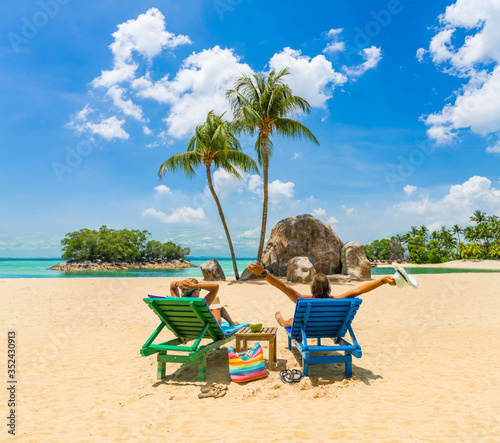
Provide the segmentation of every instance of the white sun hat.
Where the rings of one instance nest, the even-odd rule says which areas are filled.
[[[213,303],[208,307],[212,310],[222,309],[223,307],[227,307],[227,305],[221,303],[219,297],[215,297]]]
[[[418,288],[418,283],[416,279],[411,275],[407,273],[405,269],[398,264],[394,262],[392,264],[396,271],[393,276],[394,279],[398,288],[403,288],[409,285],[416,289]]]

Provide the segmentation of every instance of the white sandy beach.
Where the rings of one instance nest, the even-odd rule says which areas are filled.
[[[148,294],[165,295],[171,279],[130,278],[0,279],[1,331],[5,345],[8,330],[16,330],[18,383],[17,436],[7,440],[29,442],[108,441],[184,442],[189,441],[378,441],[391,442],[414,441],[500,441],[500,274],[469,274],[418,275],[419,289],[398,289],[387,285],[365,296],[353,326],[364,355],[354,361],[352,379],[346,379],[341,365],[319,365],[310,367],[310,376],[293,385],[281,383],[279,369],[301,367],[300,354],[287,350],[285,333],[280,329],[278,337],[278,368],[266,378],[241,385],[229,381],[226,348],[214,351],[208,357],[206,382],[197,382],[197,368],[193,365],[167,364],[166,378],[160,382],[156,380],[156,356],[141,357],[139,349],[158,325],[158,319],[141,299]],[[275,325],[274,312],[280,309],[285,316],[293,314],[294,304],[267,283],[221,283],[219,295],[237,321],[247,321],[260,317],[265,325]],[[228,384],[227,396],[217,399],[198,399],[200,387],[213,382]],[[2,417],[6,417],[6,398],[4,389],[1,402]],[[354,284],[332,286],[336,295]],[[309,292],[307,285],[297,285],[300,291]],[[8,436],[4,424],[2,442]],[[6,371],[3,358],[0,366]]]

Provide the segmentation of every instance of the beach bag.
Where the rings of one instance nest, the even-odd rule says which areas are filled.
[[[245,382],[265,377],[268,375],[265,365],[262,348],[260,344],[256,343],[252,349],[244,352],[236,353],[232,347],[228,347],[229,363],[229,373],[231,381],[240,382]]]

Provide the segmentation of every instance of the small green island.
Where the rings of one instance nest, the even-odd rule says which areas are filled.
[[[163,243],[156,240],[150,240],[151,233],[146,230],[111,229],[103,225],[99,230],[82,229],[74,232],[68,233],[61,242],[64,262],[51,267],[50,270],[67,271],[100,271],[153,268],[170,269],[179,269],[196,266],[184,258],[190,253],[190,248],[184,248],[170,241]]]

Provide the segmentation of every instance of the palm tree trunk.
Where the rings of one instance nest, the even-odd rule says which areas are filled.
[[[261,230],[261,234],[258,252],[257,257],[257,261],[261,262],[263,252],[266,230],[267,221],[268,205],[268,165],[269,161],[268,156],[268,139],[266,135],[263,138],[264,151],[263,178],[263,210]]]
[[[226,235],[229,246],[232,259],[233,263],[233,267],[236,279],[239,280],[239,275],[236,262],[234,251],[230,235],[220,203],[218,198],[213,187],[210,169],[210,164],[205,164],[207,173],[207,179],[209,188],[216,203],[219,213]]]

